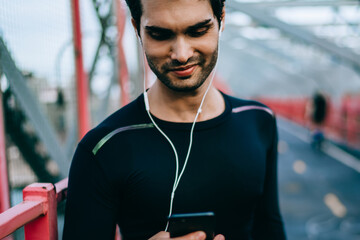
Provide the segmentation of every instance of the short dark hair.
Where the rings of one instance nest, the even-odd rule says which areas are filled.
[[[133,19],[134,19],[136,26],[138,34],[140,35],[140,21],[142,14],[143,10],[141,2],[141,0],[126,0],[126,2],[130,10]],[[222,16],[224,5],[225,0],[209,0],[211,4],[214,16],[216,17],[219,23],[219,27],[222,19]]]

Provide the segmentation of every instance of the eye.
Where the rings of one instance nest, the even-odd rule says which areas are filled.
[[[169,39],[174,35],[170,32],[166,31],[149,31],[147,32],[149,36],[155,40],[160,41],[164,41]]]
[[[204,35],[208,32],[209,28],[208,27],[204,27],[199,29],[189,31],[188,34],[189,36],[194,37],[200,37]]]
[[[208,24],[206,25],[194,27],[189,28],[187,32],[187,33],[190,37],[194,37],[194,38],[203,36],[204,35],[211,29],[213,25],[212,24]]]

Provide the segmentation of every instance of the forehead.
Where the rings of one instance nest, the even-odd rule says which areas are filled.
[[[213,19],[214,17],[213,11],[209,0],[142,0],[142,5],[143,11],[141,19],[141,26],[157,26],[167,28],[179,28],[192,25],[202,21],[206,19]]]

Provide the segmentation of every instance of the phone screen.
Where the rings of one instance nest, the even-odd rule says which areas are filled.
[[[187,234],[193,232],[200,231],[204,231],[207,237],[206,240],[211,240],[214,238],[215,232],[214,234],[215,228],[215,216],[213,212],[205,212],[203,213],[194,213],[178,214],[174,214],[169,217],[169,226],[168,230],[170,233],[170,237],[179,237]]]

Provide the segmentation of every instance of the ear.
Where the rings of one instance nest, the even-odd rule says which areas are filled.
[[[221,27],[220,31],[222,32],[225,28],[225,6],[224,6],[222,11],[221,20]]]
[[[136,23],[134,19],[132,18],[131,17],[131,22],[134,30],[137,35],[139,38],[140,40],[141,38],[140,37],[140,33],[138,32]]]

